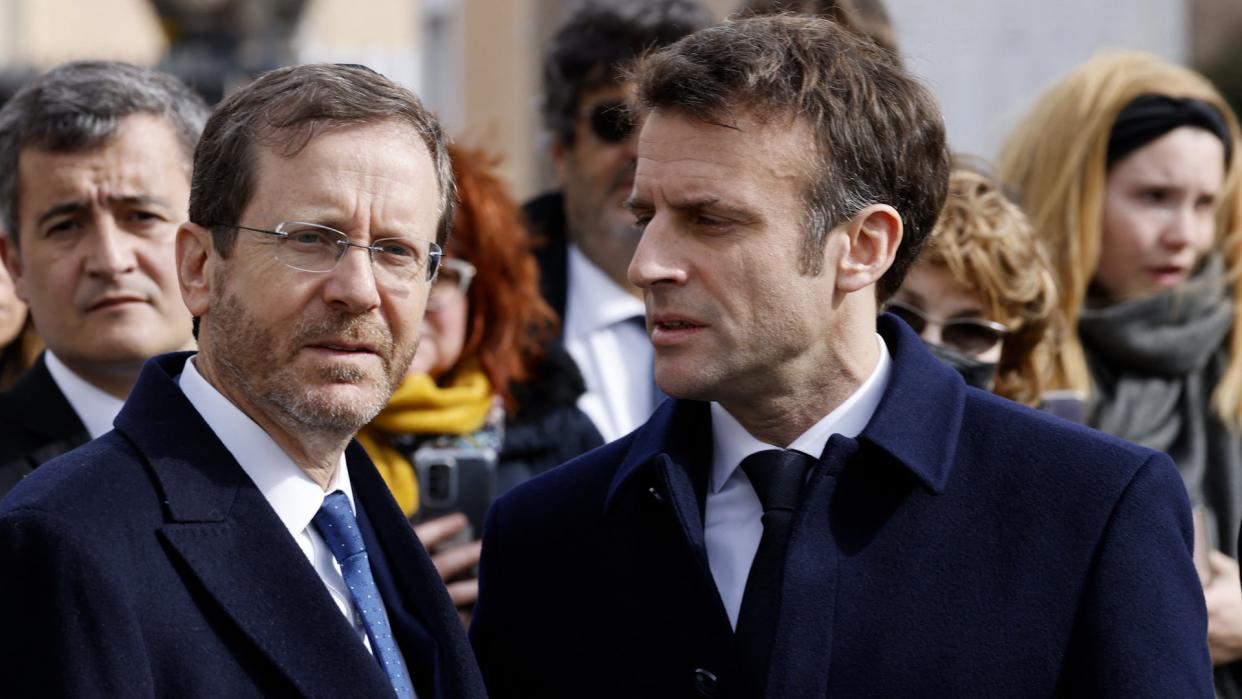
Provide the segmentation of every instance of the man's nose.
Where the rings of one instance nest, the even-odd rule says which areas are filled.
[[[86,270],[92,274],[109,277],[118,276],[135,270],[136,262],[133,247],[133,236],[121,229],[111,215],[102,215],[97,217],[92,230],[85,240],[85,244],[89,246],[86,257]]]
[[[665,282],[680,284],[685,282],[686,276],[684,265],[680,264],[673,233],[662,217],[656,216],[649,221],[643,231],[627,271],[627,278],[637,287],[646,289],[658,283]]]
[[[326,302],[344,305],[351,313],[358,314],[367,312],[381,304],[376,273],[372,260],[372,252],[366,247],[350,246],[346,248],[334,268],[328,273],[329,278],[324,288]]]

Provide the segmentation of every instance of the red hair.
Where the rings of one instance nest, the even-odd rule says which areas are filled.
[[[495,393],[503,399],[507,412],[517,411],[511,385],[531,379],[544,353],[544,346],[556,333],[558,322],[555,312],[543,299],[539,290],[539,274],[522,212],[495,170],[499,159],[480,150],[450,144],[448,148],[455,176],[459,200],[446,250],[448,256],[461,258],[475,266],[477,273],[467,295],[469,304],[467,334],[461,356],[477,358]]]

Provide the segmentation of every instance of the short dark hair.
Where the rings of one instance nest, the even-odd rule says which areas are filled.
[[[333,129],[388,123],[409,126],[420,136],[434,163],[440,193],[437,243],[444,244],[450,230],[455,194],[451,164],[439,123],[413,93],[366,67],[354,65],[312,64],[280,68],[267,72],[223,101],[209,119],[195,154],[189,208],[190,221],[211,229],[213,245],[221,256],[228,257],[237,235],[236,223],[253,195],[258,146],[272,148],[285,157],[294,157],[316,136]]]
[[[629,62],[649,50],[665,46],[715,22],[714,16],[697,0],[593,0],[579,7],[552,39],[544,64],[544,97],[541,107],[545,126],[562,144],[574,144],[575,115],[583,92],[619,83]]]
[[[19,158],[22,150],[31,148],[60,153],[84,152],[103,146],[114,136],[122,119],[135,114],[151,114],[167,119],[183,146],[188,173],[196,142],[207,118],[208,108],[200,97],[176,78],[165,73],[120,62],[104,61],[77,61],[61,65],[35,78],[19,90],[0,110],[0,223],[8,232],[13,245],[19,245],[18,203],[20,199]]]
[[[708,123],[727,125],[739,114],[764,122],[782,118],[804,119],[815,136],[816,148],[805,194],[807,222],[800,263],[804,274],[820,274],[826,233],[870,204],[891,204],[902,216],[905,234],[891,267],[878,284],[877,299],[886,301],[898,288],[936,220],[946,196],[950,166],[943,123],[937,105],[929,92],[895,62],[889,52],[825,19],[784,15],[733,20],[697,33],[644,58],[635,69],[638,106],[644,110],[663,109]]]
[[[898,49],[896,37],[892,22],[882,0],[746,0],[738,13],[739,17],[744,16],[792,13],[818,16],[834,20],[855,33],[868,37],[882,47],[896,54]]]

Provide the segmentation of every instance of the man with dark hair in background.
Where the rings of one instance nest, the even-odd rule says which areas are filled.
[[[698,0],[595,0],[580,7],[554,37],[544,65],[545,94],[541,114],[552,139],[552,156],[561,189],[527,203],[526,212],[538,240],[536,251],[544,296],[562,320],[562,342],[583,375],[586,387],[578,405],[594,422],[606,441],[622,436],[644,421],[660,398],[651,376],[652,352],[641,323],[643,308],[637,289],[624,276],[639,235],[622,205],[632,186],[635,161],[636,128],[626,103],[633,87],[622,75],[626,66],[645,50],[665,46],[715,21]]]
[[[637,102],[645,112],[630,208],[643,231],[628,277],[643,290],[659,386],[672,397],[637,431],[519,486],[495,502],[487,520],[472,640],[492,697],[677,697],[1034,696],[1211,697],[1204,602],[1192,560],[1190,509],[1179,475],[1167,456],[1042,414],[965,385],[956,371],[940,363],[906,325],[877,309],[897,288],[934,224],[945,197],[949,167],[941,116],[931,96],[883,50],[824,19],[783,16],[734,21],[702,31],[646,58],[636,71]]]
[[[193,347],[191,320],[178,293],[173,255],[175,230],[186,217],[192,154],[208,112],[202,100],[174,77],[156,71],[116,62],[86,61],[64,64],[29,82],[0,111],[0,231],[0,249],[20,298],[25,302],[48,349],[12,388],[0,396],[0,497],[40,464],[110,430],[145,361],[156,354]]]
[[[894,58],[899,57],[895,30],[883,0],[745,0],[737,14],[741,17],[756,15],[794,13],[823,17],[837,22],[847,29],[870,39],[893,54]]]
[[[176,232],[176,265],[184,304],[197,320],[199,352],[164,354],[146,363],[113,431],[38,468],[0,502],[0,644],[6,696],[313,696],[484,697],[481,679],[455,611],[429,557],[353,435],[383,407],[414,356],[422,316],[452,215],[455,190],[441,128],[413,94],[361,66],[305,65],[271,71],[224,101],[209,119],[195,154],[188,220]]]

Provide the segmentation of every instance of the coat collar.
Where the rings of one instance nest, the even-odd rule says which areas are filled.
[[[389,696],[392,689],[378,664],[362,645],[314,571],[265,499],[182,393],[175,378],[191,353],[177,353],[149,359],[116,423],[116,429],[140,451],[163,499],[165,523],[158,532],[171,554],[253,643],[303,694]]]
[[[4,395],[5,401],[14,408],[8,418],[18,421],[35,434],[57,441],[70,441],[80,445],[89,440],[89,435],[82,421],[54,380],[46,365],[45,353],[41,353],[36,361]]]
[[[922,341],[909,327],[888,313],[878,318],[878,330],[892,355],[893,365],[888,387],[873,417],[857,440],[880,449],[909,470],[930,492],[938,494],[944,491],[952,467],[963,413],[966,388],[959,375],[928,352]],[[706,402],[675,399],[664,402],[646,423],[630,436],[631,443],[610,485],[605,503],[606,510],[621,490],[638,474],[648,471],[666,455],[674,464],[692,464],[710,456],[710,410]]]

